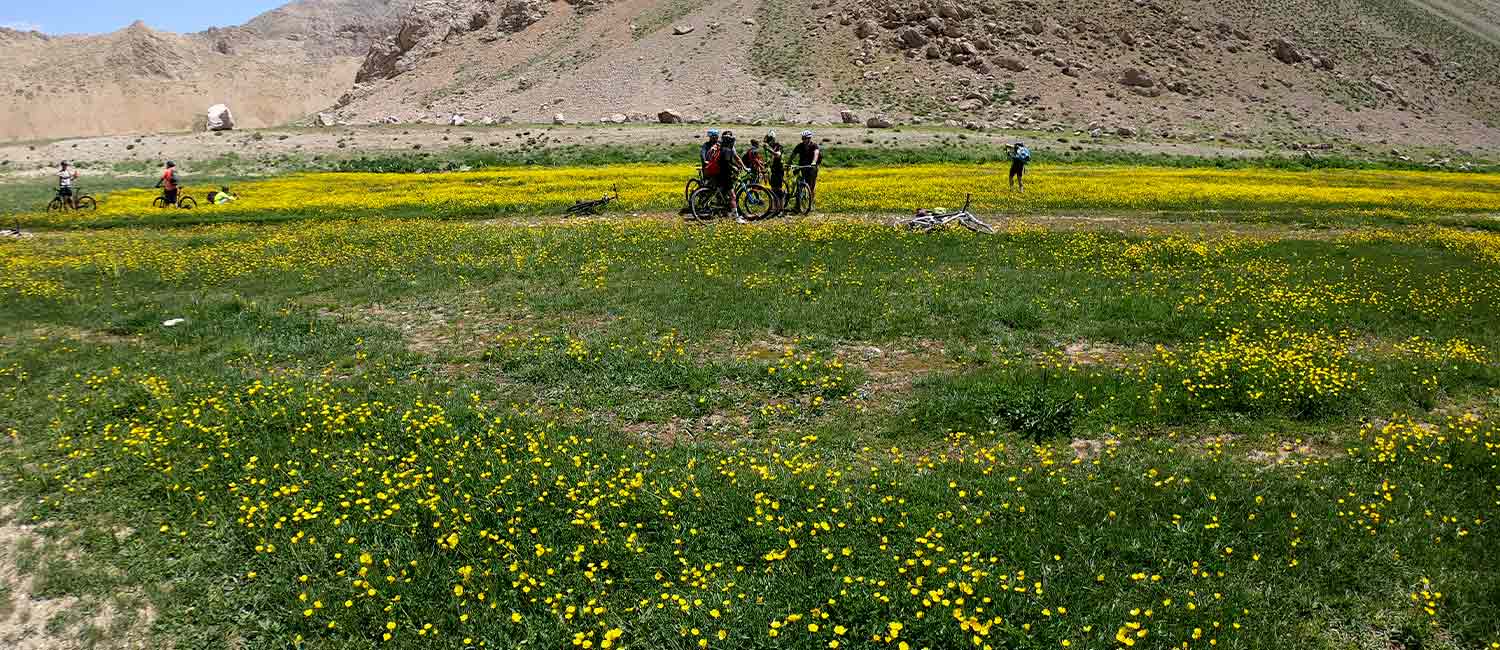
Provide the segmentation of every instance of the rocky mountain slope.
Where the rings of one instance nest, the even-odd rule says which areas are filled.
[[[186,35],[159,33],[139,24],[105,37],[54,37],[0,30],[0,94],[17,105],[0,118],[0,139],[183,129],[211,103],[229,102],[245,127],[307,121],[320,110],[345,123],[445,122],[458,113],[470,121],[649,121],[668,109],[691,120],[749,122],[891,121],[961,126],[1092,131],[1188,140],[1311,146],[1332,140],[1484,150],[1500,143],[1500,6],[1489,0],[1096,0],[1068,3],[1033,0],[300,0],[239,26]]]
[[[357,85],[338,105],[338,118],[349,121],[436,121],[461,112],[470,120],[594,121],[604,118],[651,119],[665,108],[708,120],[837,121],[845,110],[856,116],[980,126],[1100,130],[1181,137],[1290,142],[1328,138],[1470,147],[1500,142],[1500,74],[1492,63],[1500,53],[1500,6],[1479,0],[1099,0],[1082,3],[981,0],[428,0],[404,15],[395,33],[374,45],[360,68]]]
[[[140,22],[113,33],[94,36],[53,36],[0,28],[0,97],[5,98],[5,110],[0,116],[0,140],[189,129],[211,104],[228,103],[242,127],[281,124],[330,105],[349,87],[363,57],[375,41],[389,32],[407,5],[406,0],[300,0],[235,27],[210,29],[196,34],[177,34],[154,30]]]

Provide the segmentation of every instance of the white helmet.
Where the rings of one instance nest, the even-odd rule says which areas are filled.
[[[810,130],[804,130],[800,135],[805,138],[810,138],[814,136],[814,132]]]

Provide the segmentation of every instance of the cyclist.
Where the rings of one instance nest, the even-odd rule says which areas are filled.
[[[178,198],[179,178],[174,161],[166,161],[162,175],[155,187],[163,187],[163,194],[167,208],[168,207],[176,206]]]
[[[66,160],[59,163],[59,169],[57,173],[58,181],[58,195],[70,209],[75,208],[74,197],[74,183],[79,177],[79,172],[70,166]]]
[[[802,169],[803,179],[809,186],[809,202],[815,204],[816,188],[818,169],[821,162],[821,147],[813,140],[814,134],[812,130],[804,130],[801,135],[801,142],[792,150],[792,155]]]
[[[769,178],[770,188],[777,206],[783,205],[785,198],[783,189],[785,176],[784,149],[777,139],[775,131],[769,131],[765,137],[765,157],[769,159]]]
[[[1020,192],[1024,194],[1024,172],[1026,164],[1031,160],[1031,152],[1020,140],[1006,148],[1008,156],[1012,162],[1009,174],[1010,187],[1014,190],[1018,187]]]
[[[224,205],[236,201],[238,197],[231,192],[228,186],[221,186],[220,190],[209,192],[208,197],[209,204],[218,205]]]
[[[720,142],[720,131],[716,128],[711,128],[707,130],[707,140],[700,146],[700,172],[708,162],[711,149]]]
[[[739,223],[746,223],[740,212],[735,193],[735,182],[744,169],[744,164],[735,148],[736,140],[734,134],[726,130],[719,139],[719,159],[717,167],[717,174],[710,181],[717,191],[726,194],[732,210],[737,215]]]
[[[743,166],[751,172],[751,184],[760,184],[762,179],[765,175],[765,162],[760,143],[758,140],[752,139],[750,143],[750,149],[742,156]]]

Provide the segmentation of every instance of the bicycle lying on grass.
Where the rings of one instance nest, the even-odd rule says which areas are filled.
[[[91,195],[75,192],[70,196],[65,196],[60,188],[56,195],[46,207],[49,212],[72,210],[83,210],[92,211],[96,209],[98,203]]]
[[[766,187],[752,182],[753,174],[748,171],[740,176],[733,189],[734,195],[738,201],[739,215],[748,220],[756,220],[766,218],[774,210],[776,203],[773,193]],[[719,216],[729,216],[732,208],[728,193],[711,186],[703,186],[693,192],[690,200],[691,216],[693,220],[701,222],[711,220]]]
[[[992,226],[976,217],[970,210],[972,194],[968,194],[960,211],[950,213],[921,210],[913,217],[895,220],[893,226],[915,232],[925,233],[943,229],[953,222],[957,222],[974,233],[992,234],[996,231]]]
[[[618,185],[612,186],[612,193],[606,193],[600,199],[589,201],[579,201],[565,210],[565,216],[573,216],[596,215],[610,203],[619,199]]]

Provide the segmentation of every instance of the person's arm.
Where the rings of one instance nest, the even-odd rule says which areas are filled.
[[[820,166],[821,160],[821,146],[813,149],[813,155],[812,166],[816,167]]]
[[[165,177],[160,177],[154,187],[158,188],[162,187],[163,184],[165,180]]]

